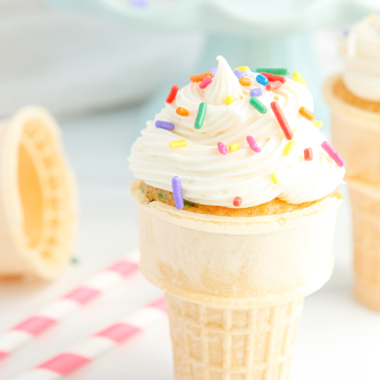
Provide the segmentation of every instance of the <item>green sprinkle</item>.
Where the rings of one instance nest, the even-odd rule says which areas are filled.
[[[267,108],[260,100],[255,97],[251,97],[249,103],[256,109],[261,113],[263,114],[267,113]]]
[[[192,203],[185,201],[184,200],[184,205],[190,207],[194,207],[198,208],[198,205],[196,205]]]
[[[71,261],[72,265],[73,263],[74,265],[79,263],[79,259],[77,257],[73,257]]]
[[[160,193],[159,192],[158,197],[161,199],[165,198],[164,197],[164,195]]]
[[[201,102],[199,106],[198,112],[195,123],[194,127],[197,129],[200,129],[203,125],[206,114],[207,109],[207,105],[205,102]]]
[[[264,72],[276,75],[290,75],[290,73],[288,69],[284,68],[257,68],[256,71],[259,72]]]

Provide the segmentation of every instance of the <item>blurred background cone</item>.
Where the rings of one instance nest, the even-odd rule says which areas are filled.
[[[17,112],[13,118],[0,122],[0,278],[31,276],[46,280],[52,280],[60,274],[71,258],[76,207],[73,176],[64,156],[61,144],[59,127],[54,119],[46,110],[36,107],[27,107]]]
[[[334,145],[347,162],[346,177],[349,188],[353,216],[354,260],[355,281],[354,290],[355,297],[363,304],[372,309],[380,311],[380,178],[380,114],[369,110],[367,105],[357,104],[351,104],[344,99],[348,92],[344,87],[341,74],[337,74],[329,78],[324,85],[324,96],[331,109],[331,117],[332,139]]]

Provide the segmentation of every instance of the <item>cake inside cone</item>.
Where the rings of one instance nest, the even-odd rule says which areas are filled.
[[[68,207],[68,200],[61,196],[65,193],[66,179],[62,172],[63,162],[55,146],[54,138],[41,120],[34,120],[24,126],[18,152],[18,188],[23,217],[22,222],[23,242],[24,248],[36,252],[43,260],[57,263],[68,260],[67,255],[67,243],[63,240],[67,239],[68,227],[63,218]]]
[[[352,105],[364,110],[377,113],[380,113],[380,102],[375,102],[367,100],[362,99],[358,97],[349,91],[345,85],[341,77],[333,84],[333,91],[336,96],[342,100]]]
[[[205,205],[191,202],[184,200],[184,210],[202,214],[207,214],[220,216],[241,217],[251,217],[267,215],[276,215],[294,211],[306,208],[328,197],[344,198],[337,190],[336,190],[327,196],[319,200],[311,202],[306,202],[298,204],[291,204],[276,198],[269,202],[255,206],[246,208],[236,208],[236,209],[218,206]],[[174,197],[172,192],[167,191],[150,186],[142,182],[141,190],[145,195],[149,202],[158,201],[169,205],[175,207]]]

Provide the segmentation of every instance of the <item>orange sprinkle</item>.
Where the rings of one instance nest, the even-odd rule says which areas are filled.
[[[242,86],[250,86],[251,84],[252,83],[250,78],[246,78],[246,77],[244,78],[240,78],[239,81]]]
[[[188,116],[189,113],[188,110],[182,107],[178,107],[176,110],[176,113],[181,116]]]
[[[209,76],[212,80],[213,76],[211,72],[204,72],[206,73],[197,74],[190,76],[190,81],[193,82],[201,82],[204,78],[208,76],[208,78]]]
[[[312,121],[315,117],[315,115],[305,107],[301,107],[299,110],[299,113],[308,120]]]

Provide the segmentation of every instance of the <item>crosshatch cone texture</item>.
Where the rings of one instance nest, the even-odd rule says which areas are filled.
[[[355,286],[354,290],[356,298],[365,305],[375,310],[380,311],[380,211],[380,188],[373,186],[367,185],[359,181],[352,181],[349,184],[354,226],[354,257],[355,281]]]
[[[74,234],[76,206],[73,176],[65,158],[61,144],[59,127],[48,112],[38,107],[28,107],[21,110],[11,119],[0,122],[0,250],[0,277],[33,276],[47,280],[57,277],[70,261]]]
[[[280,305],[264,308],[242,309],[214,308],[186,301],[174,296],[166,295],[170,323],[174,357],[176,380],[285,380],[289,378],[290,365],[303,303],[303,299]]]

